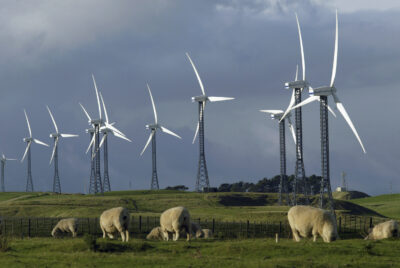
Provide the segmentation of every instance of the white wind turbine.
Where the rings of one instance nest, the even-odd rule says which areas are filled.
[[[16,159],[6,158],[3,152],[1,159],[0,157],[1,165],[1,188],[2,192],[5,192],[5,187],[4,178],[5,180],[4,173],[6,161],[14,161],[18,159]]]
[[[104,134],[101,140],[99,146],[99,150],[103,145],[104,159],[104,166],[103,187],[105,192],[110,191],[111,191],[111,186],[109,177],[108,166],[108,134],[111,133],[115,136],[119,138],[123,139],[131,143],[130,139],[126,137],[126,135],[113,126],[114,122],[110,124],[108,115],[107,111],[102,94],[99,92],[100,97],[102,104],[104,110],[105,120],[100,128],[100,132]]]
[[[328,115],[327,111],[328,103],[328,97],[332,96],[337,108],[349,126],[359,143],[364,153],[366,153],[364,146],[350,118],[343,105],[340,101],[337,95],[337,90],[334,85],[337,67],[338,45],[338,20],[337,9],[336,12],[336,21],[335,42],[333,63],[331,79],[330,85],[316,88],[314,89],[310,87],[309,90],[310,97],[292,108],[295,109],[312,102],[316,100],[320,100],[321,144],[322,177],[320,199],[320,206],[323,207],[323,195],[326,186],[327,189],[330,209],[333,209],[330,180],[329,163],[329,144],[328,121]]]
[[[71,134],[67,134],[61,133],[59,131],[53,115],[51,111],[48,106],[46,106],[54,126],[56,132],[50,134],[50,138],[53,138],[54,142],[54,145],[52,153],[49,164],[50,165],[54,158],[54,169],[53,188],[53,192],[56,193],[61,193],[61,186],[59,177],[58,164],[58,147],[59,139],[60,137],[64,138],[77,137],[80,135]]]
[[[199,159],[199,163],[198,170],[197,174],[196,187],[195,186],[196,191],[201,191],[210,187],[209,182],[208,174],[205,157],[204,146],[204,112],[205,106],[207,101],[214,102],[230,100],[235,99],[231,97],[224,97],[206,96],[203,84],[197,70],[193,62],[188,53],[186,55],[190,62],[194,71],[200,86],[201,91],[203,95],[192,97],[192,102],[199,102],[199,120],[196,129],[193,141],[193,144],[199,132],[199,154],[200,152]]]
[[[152,142],[152,173],[151,190],[158,190],[159,188],[156,160],[156,133],[159,128],[162,132],[163,132],[181,139],[181,137],[175,133],[168,129],[158,124],[158,119],[153,97],[150,88],[148,84],[147,83],[147,88],[149,93],[153,109],[155,122],[153,122],[155,123],[150,125],[146,125],[146,129],[152,130],[143,150],[142,151],[140,155],[144,153],[150,142],[151,140]]]
[[[27,174],[27,179],[26,192],[33,192],[33,184],[31,170],[31,146],[32,142],[45,146],[49,147],[49,145],[39,140],[32,137],[32,133],[28,117],[26,112],[24,108],[24,112],[28,128],[29,133],[29,137],[25,138],[23,138],[23,141],[27,143],[27,147],[26,148],[23,156],[21,160],[21,162],[23,162],[26,156],[27,155],[28,155]]]

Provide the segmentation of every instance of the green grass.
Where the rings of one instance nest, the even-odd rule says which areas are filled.
[[[191,267],[337,267],[341,266],[352,267],[384,267],[397,266],[400,261],[400,241],[390,240],[374,242],[355,239],[338,241],[328,244],[324,243],[320,240],[314,243],[309,240],[304,240],[298,243],[291,240],[283,239],[277,244],[271,239],[236,240],[216,241],[193,241],[189,243],[185,241],[171,242],[150,242],[136,239],[125,244],[118,241],[108,242],[101,239],[97,240],[99,244],[103,243],[116,252],[91,252],[82,239],[64,239],[34,238],[36,239],[13,240],[9,251],[0,253],[0,267],[7,267],[127,267]]]
[[[214,218],[219,221],[266,221],[273,222],[286,220],[289,207],[277,205],[277,193],[200,193],[162,190],[158,191],[141,190],[139,191],[119,191],[106,193],[102,196],[75,194],[31,193],[0,193],[0,215],[5,216],[30,217],[97,217],[106,209],[113,207],[122,206],[128,208],[133,216],[137,215],[148,216],[159,216],[164,210],[176,206],[184,206],[188,208],[193,218],[210,219]],[[337,201],[339,212],[353,213],[359,215],[378,216],[375,212],[345,201]]]
[[[375,211],[387,217],[395,219],[400,219],[400,194],[386,194],[388,195],[383,195],[372,197],[351,200],[353,203],[366,207]]]

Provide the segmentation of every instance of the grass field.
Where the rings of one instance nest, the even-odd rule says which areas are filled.
[[[220,221],[278,221],[285,220],[287,211],[290,207],[277,205],[277,194],[269,193],[201,193],[159,190],[161,191],[120,191],[107,193],[102,196],[75,194],[64,194],[58,195],[50,193],[0,193],[0,215],[4,216],[31,217],[98,217],[102,211],[111,207],[122,206],[128,208],[133,216],[137,215],[148,216],[159,216],[161,212],[168,208],[181,205],[187,207],[194,218],[209,219],[215,218]],[[344,201],[338,201],[339,210],[354,214],[378,216],[374,211],[370,211],[358,205]]]
[[[400,219],[400,194],[389,194],[387,195],[383,195],[372,197],[351,200],[351,202],[355,202],[354,203],[365,207],[373,210],[387,217],[395,219]]]
[[[304,240],[298,243],[291,240],[283,239],[277,244],[271,239],[236,240],[216,241],[193,241],[189,243],[185,241],[171,242],[151,242],[134,239],[125,245],[118,241],[106,242],[102,239],[98,239],[98,244],[105,243],[107,249],[115,252],[94,252],[89,250],[82,238],[72,239],[66,239],[34,238],[36,239],[12,240],[10,249],[5,252],[0,252],[0,267],[127,267],[157,267],[161,266],[170,267],[337,267],[341,266],[352,267],[397,267],[400,262],[400,245],[398,241],[390,240],[374,242],[355,239],[338,241],[328,244],[320,240],[314,243],[309,240]]]

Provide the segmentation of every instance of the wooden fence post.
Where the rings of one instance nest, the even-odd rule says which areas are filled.
[[[246,234],[247,239],[249,236],[249,220],[247,220]]]
[[[281,237],[282,229],[282,223],[280,220],[279,225],[279,237]]]
[[[140,214],[139,219],[139,233],[141,233],[142,227],[142,217]]]
[[[369,228],[372,228],[373,227],[372,218],[373,217],[370,217],[369,226]]]
[[[341,217],[339,217],[339,233],[341,233],[341,221],[342,221]]]

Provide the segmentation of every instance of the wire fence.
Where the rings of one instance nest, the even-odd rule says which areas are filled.
[[[216,239],[234,239],[257,238],[273,238],[277,234],[283,238],[287,238],[291,237],[291,230],[287,221],[271,222],[256,222],[244,221],[230,222],[218,221],[214,219],[205,219],[195,218],[191,221],[198,223],[202,229],[211,229]],[[0,235],[25,238],[26,237],[49,237],[53,228],[61,218],[29,218],[7,217],[0,217]],[[369,228],[388,219],[375,217],[366,217],[351,215],[343,215],[337,218],[338,233],[341,238],[359,238],[365,236],[368,232]],[[130,221],[129,230],[131,237],[143,239],[153,228],[159,226],[159,217],[149,216],[133,216]],[[98,236],[102,235],[99,223],[99,218],[78,218],[78,237],[87,234],[92,234]]]

